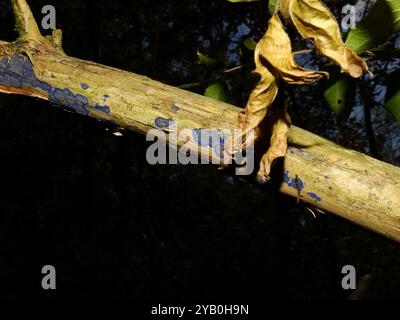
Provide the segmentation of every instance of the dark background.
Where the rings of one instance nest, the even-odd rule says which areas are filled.
[[[211,166],[149,166],[145,159],[146,143],[143,136],[128,132],[119,137],[112,135],[117,129],[88,118],[62,111],[45,102],[28,97],[0,95],[0,299],[52,299],[85,300],[91,298],[127,299],[159,301],[168,300],[180,301],[204,299],[246,301],[268,297],[291,299],[347,299],[350,293],[341,289],[341,267],[348,264],[356,266],[359,279],[371,274],[374,278],[363,299],[396,298],[400,296],[400,245],[329,214],[313,216],[293,199],[240,180]],[[57,27],[64,30],[64,50],[70,55],[142,74],[175,86],[197,82],[201,84],[191,90],[201,94],[210,83],[224,80],[231,93],[230,102],[243,107],[255,80],[250,76],[252,54],[241,43],[250,36],[256,41],[265,31],[268,15],[265,1],[248,4],[232,4],[226,1],[176,0],[167,1],[145,0],[53,1],[29,0],[36,17],[40,22],[42,5],[53,4],[57,10]],[[324,101],[318,85],[290,89],[290,111],[295,124],[362,152],[371,153],[371,144],[358,103],[348,122],[338,122]],[[372,110],[378,153],[373,155],[396,166],[400,164],[400,126],[381,107]],[[0,1],[0,39],[12,41],[17,37],[9,1]],[[41,290],[41,268],[49,263],[57,269],[57,291]],[[222,61],[219,67],[209,68],[197,62],[196,50]],[[222,71],[243,63],[241,71],[226,73]],[[330,1],[331,8],[339,13],[341,1]],[[308,44],[297,38],[294,49],[302,49]],[[311,55],[306,62],[317,64],[325,62]]]

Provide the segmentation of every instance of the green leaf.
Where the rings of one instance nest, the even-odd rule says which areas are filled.
[[[386,104],[386,108],[392,113],[399,123],[400,123],[400,89],[396,94],[392,96],[392,98],[387,101]]]
[[[206,90],[204,95],[211,98],[224,102],[230,101],[229,100],[229,92],[227,87],[225,83],[221,82],[217,82],[209,86]]]
[[[371,9],[366,18],[359,23],[356,28],[351,30],[347,38],[346,43],[357,53],[361,53],[370,50],[385,41],[393,33],[400,30],[400,0],[378,0],[376,4]]]
[[[400,0],[379,0],[371,9],[366,18],[359,23],[356,28],[351,30],[347,38],[346,42],[357,54],[371,50],[385,41],[393,33],[400,30]],[[325,92],[325,98],[332,110],[336,113],[339,118],[347,118],[354,103],[354,94],[355,90],[354,83],[347,77],[343,75],[341,79],[337,80],[332,79],[330,87]],[[394,111],[393,102],[388,106]],[[399,52],[393,51],[392,54],[395,55]],[[379,50],[375,53],[379,56]]]
[[[385,105],[388,110],[393,114],[396,119],[400,122],[400,87],[399,83],[400,79],[400,70],[398,70],[390,74],[388,81],[386,96],[386,101]]]
[[[276,0],[269,0],[268,7],[269,12],[272,16],[274,14],[276,5]]]
[[[214,65],[218,63],[219,61],[215,59],[210,58],[207,56],[203,54],[199,51],[197,51],[197,55],[199,59],[200,62],[206,65]]]
[[[331,79],[329,87],[325,90],[324,95],[325,99],[329,105],[336,115],[337,119],[341,121],[345,121],[349,116],[351,112],[354,105],[355,99],[355,84],[350,77],[345,74],[341,74]]]
[[[243,42],[243,45],[249,50],[254,51],[256,47],[257,44],[253,39],[249,38],[247,39]]]

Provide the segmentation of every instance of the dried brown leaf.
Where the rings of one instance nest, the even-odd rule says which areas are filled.
[[[278,13],[275,13],[270,20],[268,30],[257,46],[256,50],[256,54],[260,55],[269,64],[276,70],[283,79],[290,84],[305,84],[313,82],[324,76],[328,77],[329,73],[304,69],[295,63],[290,40],[279,17]]]
[[[320,0],[282,0],[282,12],[285,17],[289,17],[292,22],[303,37],[312,40],[321,53],[335,62],[346,72],[353,77],[357,78],[369,71],[365,61],[356,54],[353,50],[346,46],[341,37],[339,26],[335,18],[328,8]]]
[[[260,164],[259,170],[257,176],[257,180],[262,183],[268,181],[272,166],[276,160],[280,158],[285,156],[287,152],[288,144],[287,140],[291,124],[291,119],[285,108],[278,108],[269,120],[270,121],[271,129],[270,147],[261,159]]]
[[[247,145],[252,146],[258,138],[262,134],[260,126],[261,122],[264,120],[276,97],[278,92],[278,82],[274,75],[261,63],[257,54],[255,56],[256,69],[254,72],[260,76],[260,79],[257,85],[250,94],[245,110],[240,113],[238,119],[240,129],[242,129],[242,134],[230,137],[226,145],[229,149],[225,151],[225,157],[232,157],[242,149],[246,148]]]
[[[323,76],[327,76],[327,72],[322,72],[306,70],[295,63],[292,51],[290,40],[277,13],[275,13],[269,22],[268,30],[262,39],[258,43],[255,50],[255,62],[256,66],[255,73],[260,76],[260,81],[256,87],[252,92],[249,98],[244,114],[239,118],[240,126],[246,134],[250,130],[255,129],[255,137],[260,136],[259,125],[267,114],[278,92],[278,82],[276,77],[281,77],[290,84],[303,84],[312,82],[317,80]]]
[[[268,29],[265,35],[258,43],[255,50],[255,61],[256,67],[255,72],[260,76],[260,80],[258,84],[251,94],[244,112],[239,118],[239,122],[240,126],[243,130],[242,143],[243,148],[247,143],[251,143],[255,142],[247,139],[256,139],[262,135],[260,125],[270,110],[278,92],[278,78],[282,78],[287,82],[291,84],[305,84],[313,82],[324,76],[328,76],[327,72],[322,72],[305,69],[296,64],[293,54],[290,39],[286,32],[277,12],[276,12],[269,21]],[[271,167],[276,159],[286,155],[287,147],[287,138],[290,126],[290,118],[286,111],[282,109],[278,112],[275,112],[267,121],[272,129],[270,130],[271,140],[270,147],[262,159],[258,176],[259,180],[265,181],[269,179],[269,175]],[[250,135],[249,138],[245,138],[250,130],[254,130],[254,135]]]
[[[240,119],[240,126],[243,130],[246,135],[250,130],[254,129],[255,137],[260,136],[259,127],[260,124],[267,114],[278,92],[278,86],[277,81],[273,74],[269,72],[267,68],[258,66],[255,71],[260,75],[260,80],[257,86],[253,90],[250,95],[244,114]]]

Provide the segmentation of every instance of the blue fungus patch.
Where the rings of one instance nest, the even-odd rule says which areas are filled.
[[[86,90],[89,89],[89,85],[82,83],[81,85],[82,89]]]
[[[87,115],[89,112],[87,108],[89,104],[88,99],[84,96],[80,94],[75,95],[68,89],[61,89],[55,88],[50,92],[49,97],[49,101],[57,105],[61,105],[71,110],[83,115]]]
[[[308,195],[318,202],[321,202],[322,200],[319,196],[312,192],[308,192]]]
[[[168,119],[161,117],[157,117],[155,120],[155,124],[158,128],[165,129],[170,128],[170,127],[174,120],[172,119]]]
[[[294,189],[299,191],[300,193],[304,188],[304,183],[300,178],[296,177],[294,178],[292,178],[292,179],[288,184],[289,187],[294,188]]]
[[[7,58],[0,60],[0,82],[4,85],[12,87],[21,88],[28,86],[35,88],[39,88],[49,93],[52,89],[51,86],[44,82],[37,79],[33,71],[33,67],[29,59],[22,55],[14,54],[9,61]]]
[[[57,105],[59,105],[83,115],[87,115],[89,112],[87,108],[89,102],[87,98],[80,94],[73,94],[68,88],[62,89],[58,88],[54,88],[47,83],[38,79],[34,73],[32,64],[28,58],[20,54],[14,54],[9,61],[7,58],[0,60],[0,83],[7,86],[18,88],[23,88],[27,87],[38,88],[48,93],[49,101]]]
[[[283,178],[283,182],[287,184],[290,187],[301,192],[304,188],[305,187],[304,183],[297,175],[293,178],[290,178],[289,171],[286,171],[284,174]]]
[[[104,106],[97,104],[95,104],[94,107],[95,109],[100,111],[106,114],[110,114],[110,110],[109,106],[105,105]]]
[[[225,135],[221,134],[220,130],[213,130],[201,128],[197,129],[192,129],[194,139],[197,144],[202,147],[209,147],[213,148],[214,153],[222,159],[224,147],[224,136]],[[214,141],[218,141],[219,145],[214,143]]]
[[[286,171],[284,174],[283,181],[284,183],[289,184],[291,179],[290,180],[289,171]]]

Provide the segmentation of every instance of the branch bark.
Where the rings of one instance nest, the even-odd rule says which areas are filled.
[[[164,127],[173,119],[177,124],[177,131],[187,128],[230,130],[237,128],[238,114],[242,109],[157,82],[143,76],[67,56],[61,48],[61,31],[53,32],[53,39],[49,40],[41,36],[29,8],[24,0],[13,0],[14,8],[17,18],[20,37],[17,41],[11,43],[0,41],[0,92],[25,95],[41,98],[65,109],[74,111],[80,114],[111,122],[119,126],[144,134],[150,129]],[[297,197],[323,210],[331,212],[388,237],[400,241],[400,168],[388,164],[351,150],[346,149],[302,129],[293,126],[289,138],[289,151],[284,161],[284,168],[280,190],[286,194]],[[197,151],[199,147],[194,140],[190,147]],[[177,141],[181,145],[188,141]]]

